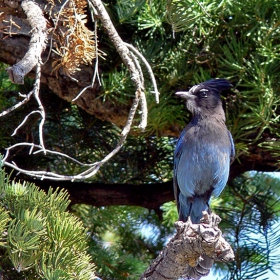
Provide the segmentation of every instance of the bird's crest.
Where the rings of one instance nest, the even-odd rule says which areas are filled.
[[[210,79],[210,80],[200,83],[199,86],[203,86],[207,88],[210,88],[211,90],[220,92],[222,91],[229,90],[232,86],[229,82],[228,80],[224,79]]]

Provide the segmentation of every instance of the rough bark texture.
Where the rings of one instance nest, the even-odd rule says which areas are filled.
[[[41,54],[45,47],[47,34],[46,24],[46,20],[43,15],[41,8],[33,1],[24,0],[21,4],[21,6],[27,16],[27,19],[30,25],[31,31],[30,30],[31,37],[28,50],[24,56],[24,58],[17,63],[7,69],[9,74],[10,80],[17,84],[24,84],[24,79],[25,75],[31,71],[37,63],[40,63]]]
[[[142,280],[156,280],[177,279],[181,276],[188,278],[188,271],[190,266],[195,266],[198,260],[201,255],[206,255],[212,258],[216,261],[225,262],[229,262],[234,260],[234,254],[230,246],[222,236],[222,234],[218,227],[218,223],[220,222],[220,218],[214,214],[209,215],[204,211],[204,217],[201,224],[193,224],[189,221],[185,223],[181,222],[176,222],[175,226],[177,230],[176,234],[140,278]]]

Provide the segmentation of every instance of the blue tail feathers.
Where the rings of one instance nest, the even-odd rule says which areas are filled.
[[[203,216],[201,211],[207,211],[209,210],[209,206],[210,200],[207,200],[205,197],[201,196],[189,197],[185,197],[181,192],[179,195],[180,208],[179,209],[179,220],[186,222],[189,216],[190,216],[192,223],[198,224]]]

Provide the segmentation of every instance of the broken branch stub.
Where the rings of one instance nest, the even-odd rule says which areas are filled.
[[[33,1],[25,0],[21,2],[21,6],[27,17],[27,19],[31,27],[31,37],[28,50],[22,60],[7,69],[9,76],[10,80],[14,83],[19,84],[23,84],[25,75],[31,71],[40,61],[42,51],[45,49],[47,37],[47,29],[46,20],[43,15],[42,11],[38,4]]]
[[[228,242],[222,237],[222,233],[218,226],[221,219],[213,213],[210,215],[204,211],[204,216],[200,224],[192,224],[190,220],[185,223],[180,221],[176,222],[175,225],[177,232],[167,245],[140,278],[140,280],[152,280],[177,279],[181,276],[189,278],[188,274],[189,268],[197,265],[199,259],[202,255],[206,255],[210,257],[215,261],[226,262],[230,262],[234,260],[234,253]]]

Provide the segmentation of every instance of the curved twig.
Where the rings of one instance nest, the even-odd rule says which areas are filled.
[[[31,114],[38,113],[41,115],[41,121],[39,125],[39,132],[40,146],[33,143],[19,143],[8,148],[5,157],[3,161],[5,165],[11,167],[20,172],[31,176],[43,179],[62,180],[83,180],[94,176],[102,165],[110,160],[122,147],[131,129],[137,109],[140,103],[140,109],[141,119],[139,127],[144,130],[147,124],[147,103],[144,88],[144,79],[141,67],[137,58],[144,62],[150,75],[155,89],[156,99],[158,102],[158,92],[155,80],[150,67],[144,57],[132,46],[123,42],[113,25],[107,12],[100,0],[89,0],[89,5],[101,22],[110,39],[116,48],[119,54],[130,73],[130,75],[135,87],[135,95],[128,116],[126,124],[123,129],[118,143],[112,151],[100,161],[89,164],[84,164],[62,153],[54,152],[49,150],[44,147],[43,130],[45,119],[45,112],[39,97],[40,79],[41,70],[40,57],[42,51],[44,47],[44,42],[40,41],[36,36],[44,31],[43,39],[45,35],[45,23],[39,22],[39,27],[36,27],[36,22],[40,21],[43,13],[37,11],[37,15],[32,26],[32,36],[29,49],[23,60],[8,69],[9,74],[13,81],[22,83],[24,75],[37,64],[36,79],[33,90],[28,95],[28,99],[33,93],[38,105],[39,109],[28,114],[16,130],[23,125]],[[53,172],[43,171],[35,171],[23,169],[13,162],[9,162],[10,151],[20,146],[25,147],[30,147],[29,155],[40,153],[56,155],[70,160],[76,164],[86,167],[86,170],[72,176],[70,175],[57,174]],[[40,9],[33,1],[23,0],[22,5],[30,22],[32,18],[32,9]],[[97,70],[98,64],[96,64],[92,84],[85,88],[75,99],[77,99],[84,91],[92,86],[98,74]],[[26,66],[27,58],[31,56],[30,52],[35,52],[31,58],[32,63]],[[34,38],[37,38],[39,46],[35,45]],[[12,109],[18,108],[20,105],[12,107]],[[21,74],[15,78],[17,73]],[[25,10],[29,7],[30,11]]]
[[[160,94],[158,90],[157,85],[152,69],[150,65],[142,54],[133,46],[131,44],[125,43],[126,46],[133,52],[137,55],[145,65],[150,76],[150,78],[152,82],[154,89],[155,90],[151,92],[155,94],[156,102],[157,103],[159,103],[159,96]]]
[[[28,102],[33,94],[33,90],[31,91],[26,95],[22,95],[19,93],[20,97],[21,96],[25,98],[21,101],[12,106],[1,113],[0,112],[0,117],[2,117],[10,113],[23,105]]]

